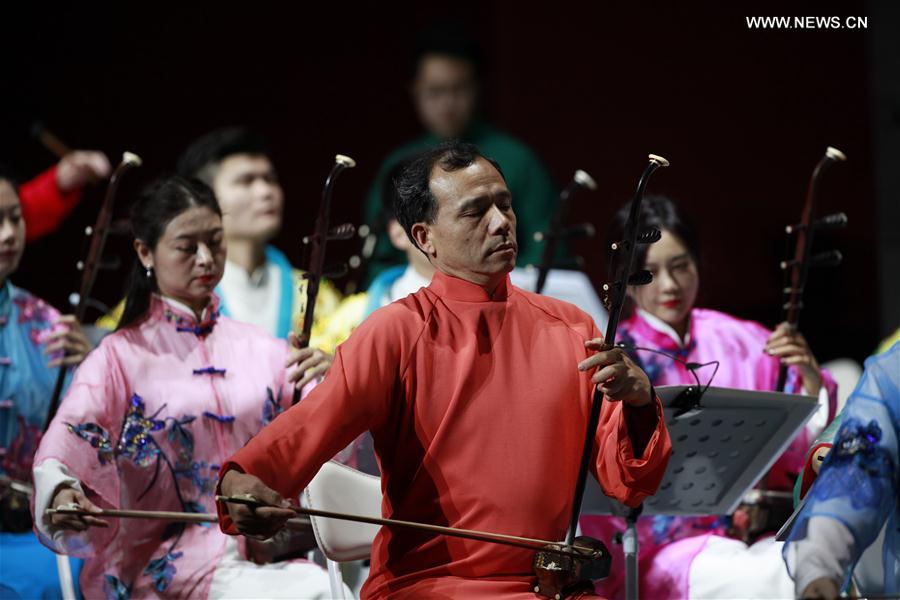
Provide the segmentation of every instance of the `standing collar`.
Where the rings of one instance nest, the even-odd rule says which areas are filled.
[[[479,285],[469,281],[451,276],[437,269],[428,288],[442,298],[467,302],[502,302],[507,300],[512,288],[508,273],[491,296]]]
[[[213,293],[207,306],[204,310],[199,323],[192,309],[184,303],[172,298],[156,294],[152,295],[151,306],[152,314],[157,315],[174,325],[179,332],[191,332],[200,337],[207,335],[213,330],[219,315],[219,297]]]
[[[692,313],[688,315],[689,322],[685,338],[682,340],[675,330],[671,326],[652,314],[639,308],[635,309],[640,318],[654,331],[668,337],[678,348],[685,348],[690,345],[692,336],[691,333],[693,325]]]

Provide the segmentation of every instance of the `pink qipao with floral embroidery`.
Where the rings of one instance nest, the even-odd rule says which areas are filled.
[[[168,302],[154,296],[146,321],[107,336],[79,367],[68,392],[39,449],[34,465],[49,459],[59,460],[82,486],[90,499],[100,507],[199,512],[215,512],[213,497],[219,465],[290,404],[292,388],[286,379],[287,344],[252,326],[217,316],[218,300],[214,300],[202,322]],[[52,549],[87,558],[81,578],[86,597],[206,597],[214,571],[225,550],[226,538],[217,527],[133,519],[111,519],[109,529],[92,528],[83,534],[68,532],[41,539]]]
[[[751,390],[775,390],[780,362],[763,352],[771,332],[758,323],[740,319],[714,310],[695,308],[691,310],[689,332],[684,340],[677,339],[677,334],[652,316],[638,309],[619,326],[619,342],[624,344],[629,354],[646,373],[654,386],[695,384],[696,380],[684,363],[703,365],[695,371],[702,385]],[[641,573],[640,592],[648,598],[677,599],[696,597],[698,591],[690,586],[692,562],[707,547],[710,536],[727,536],[732,527],[732,516],[679,517],[658,515],[641,517],[638,522]],[[801,431],[769,471],[766,483],[771,490],[790,490],[797,473],[802,469],[809,443],[825,427],[811,422],[806,429]],[[615,517],[583,516],[580,522],[583,533],[608,541],[625,529],[624,519]],[[613,599],[624,595],[624,559],[620,548],[612,551],[614,562],[610,577],[597,583],[597,591]],[[836,412],[837,386],[828,372],[823,370],[820,400],[823,423],[830,421]],[[786,393],[801,393],[802,381],[796,369],[788,370]],[[753,597],[755,592],[745,587],[735,593],[741,597]],[[770,555],[781,572],[780,554],[776,552]],[[665,352],[675,359],[654,352]],[[721,574],[726,580],[733,574]]]

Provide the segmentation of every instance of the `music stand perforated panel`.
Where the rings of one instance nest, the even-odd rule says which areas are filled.
[[[723,515],[732,513],[746,492],[765,474],[817,408],[817,399],[809,396],[710,387],[703,396],[700,407],[676,418],[671,403],[687,386],[664,386],[655,388],[662,401],[673,446],[673,452],[663,480],[656,494],[644,501],[644,514],[687,515]],[[588,484],[581,514],[622,514],[622,506],[605,496],[593,478]]]

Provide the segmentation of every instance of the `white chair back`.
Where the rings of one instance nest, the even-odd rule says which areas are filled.
[[[305,503],[310,508],[380,518],[381,514],[382,495],[380,477],[366,474],[334,461],[329,461],[323,465],[304,492]],[[310,517],[316,539],[322,551],[328,559],[339,562],[364,559],[369,557],[373,541],[380,527],[375,525],[317,517]]]

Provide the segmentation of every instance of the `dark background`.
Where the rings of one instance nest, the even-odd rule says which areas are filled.
[[[613,212],[631,195],[650,152],[667,157],[673,166],[657,172],[647,189],[675,196],[698,224],[705,263],[699,304],[772,325],[780,318],[780,262],[785,252],[784,226],[799,219],[809,175],[828,144],[842,149],[850,160],[829,170],[821,187],[820,212],[846,211],[851,227],[819,236],[820,249],[839,248],[845,256],[843,267],[812,272],[801,325],[821,361],[847,355],[861,361],[898,322],[886,322],[879,297],[875,153],[871,132],[873,38],[882,29],[900,33],[898,22],[879,22],[875,3],[795,2],[788,8],[756,2],[742,8],[716,3],[637,3],[615,9],[606,3],[406,2],[387,3],[194,4],[175,7],[125,3],[103,7],[35,5],[6,12],[3,55],[12,65],[4,86],[0,157],[28,177],[56,162],[27,132],[37,118],[71,146],[104,150],[115,165],[124,149],[141,154],[145,165],[123,185],[117,212],[123,215],[138,184],[174,166],[175,157],[192,138],[217,126],[243,123],[267,134],[286,193],[286,226],[275,243],[302,267],[301,236],[311,228],[323,182],[336,151],[356,158],[359,167],[343,175],[335,190],[335,220],[359,222],[362,200],[386,152],[420,132],[408,95],[408,53],[417,30],[448,14],[466,23],[483,45],[487,64],[481,104],[487,119],[533,146],[561,186],[581,167],[597,178],[601,190],[578,196],[572,220],[589,220],[604,232]],[[94,188],[60,231],[29,246],[15,282],[61,307],[78,284],[74,263],[83,251],[82,229],[94,220],[103,188]],[[869,16],[868,30],[748,30],[745,16]],[[575,244],[598,288],[606,268],[599,239]],[[111,304],[122,291],[124,269],[98,282],[97,297]],[[128,240],[117,239],[109,247],[131,260]],[[334,244],[335,254],[349,255],[356,247]]]

